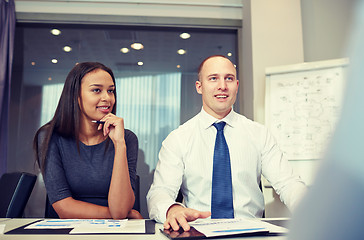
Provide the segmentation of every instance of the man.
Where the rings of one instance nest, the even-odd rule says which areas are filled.
[[[201,112],[174,131],[163,142],[154,176],[154,180],[147,196],[149,216],[157,221],[163,222],[166,229],[178,230],[180,225],[186,232],[190,229],[188,221],[209,217],[212,213],[212,218],[221,218],[219,214],[215,214],[217,208],[215,201],[221,197],[232,196],[220,201],[223,208],[222,212],[233,212],[221,217],[223,218],[242,217],[261,217],[264,210],[264,199],[260,188],[261,174],[265,176],[287,206],[292,209],[305,190],[305,184],[293,172],[288,162],[265,127],[248,119],[232,110],[238,90],[239,83],[234,65],[224,56],[217,55],[209,57],[202,62],[199,68],[199,79],[196,83],[196,91],[202,95],[203,106]],[[228,159],[227,167],[228,173],[220,174],[224,176],[232,176],[227,180],[215,180],[215,171],[222,167],[215,167],[215,157],[223,151],[225,155],[224,159]],[[217,126],[219,122],[223,122],[223,130],[224,140],[216,142],[219,146],[224,145],[224,150],[215,150],[215,140],[222,138]],[[180,188],[183,194],[185,206],[174,201]],[[214,184],[231,183],[219,188],[223,194],[214,195],[219,190],[214,190]],[[231,204],[231,210],[226,206]]]

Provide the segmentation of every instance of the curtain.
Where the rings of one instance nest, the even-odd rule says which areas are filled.
[[[161,147],[162,141],[166,138],[169,133],[180,125],[181,97],[181,73],[167,73],[161,74],[120,78],[116,78],[117,99],[117,115],[124,118],[124,127],[131,130],[137,135],[139,142],[139,149],[143,151],[145,163],[149,166],[149,171],[155,170],[158,159],[158,153]]]
[[[14,0],[0,0],[0,175],[6,172],[7,165],[8,121],[9,108],[10,96],[10,90],[11,74],[13,55],[14,44],[15,26],[16,21],[15,14],[15,5]]]

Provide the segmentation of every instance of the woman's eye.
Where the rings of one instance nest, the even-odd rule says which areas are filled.
[[[100,91],[100,89],[92,89],[92,92],[99,93]]]
[[[115,90],[113,89],[108,90],[109,93],[114,93]]]

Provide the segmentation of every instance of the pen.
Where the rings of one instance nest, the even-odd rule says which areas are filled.
[[[106,122],[104,121],[96,120],[92,120],[91,122],[99,124],[103,124]]]

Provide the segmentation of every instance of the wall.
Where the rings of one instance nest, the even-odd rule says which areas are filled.
[[[240,27],[248,23],[242,23],[243,17],[251,12],[243,9],[243,2],[248,6],[251,2],[257,4],[273,4],[271,9],[279,12],[279,8],[286,8],[281,1],[273,1],[276,3],[269,3],[270,0],[256,0],[252,1],[234,0],[201,0],[197,1],[191,0],[138,0],[110,0],[106,1],[98,0],[81,0],[77,1],[55,0],[34,1],[30,0],[16,0],[16,13],[18,22],[54,22],[65,23],[69,22],[82,23],[127,24],[133,25],[188,26],[196,25],[204,27],[216,26],[221,27]],[[262,122],[264,109],[264,85],[263,80],[264,70],[263,65],[275,64],[290,64],[299,61],[312,61],[343,57],[347,33],[349,29],[351,12],[355,0],[301,0],[301,17],[302,23],[301,30],[303,45],[298,51],[303,51],[303,58],[292,61],[287,59],[279,63],[262,58],[258,62],[254,55],[257,51],[260,55],[275,49],[270,48],[256,48],[245,48],[245,52],[241,51],[239,69],[251,72],[250,76],[245,77],[239,89],[241,112],[249,117]],[[285,216],[284,208],[276,207],[277,197],[271,189],[266,189],[265,194],[267,205],[272,211],[266,216]],[[9,161],[16,161],[9,164],[9,170],[24,170],[23,165],[29,165],[29,158],[17,157],[16,149],[12,149],[12,155]],[[294,168],[299,172],[313,174],[315,166],[309,166],[303,162],[293,162]],[[29,216],[41,216],[44,205],[39,199],[33,196],[33,203],[38,202],[38,210],[28,209]],[[273,19],[279,21],[280,15],[271,14],[265,18],[261,17],[261,28]],[[15,118],[20,112],[16,103],[20,101],[15,94],[12,98],[13,109],[11,114]],[[240,31],[240,47],[243,48],[244,40],[243,31]],[[248,54],[251,60],[243,63],[242,58]],[[143,183],[149,186],[152,177],[144,178],[149,183]],[[17,141],[13,134],[10,141]],[[11,124],[15,128],[19,123],[15,122]],[[37,91],[33,89],[28,95],[31,99],[31,93]],[[143,170],[138,164],[138,171]],[[273,53],[279,56],[279,51]],[[146,187],[141,193],[146,193]],[[146,201],[142,199],[142,206]],[[269,31],[275,32],[274,28]]]
[[[304,46],[304,58],[305,62],[325,60],[347,57],[346,50],[347,37],[350,35],[353,12],[356,0],[301,0],[302,18],[302,22]]]

